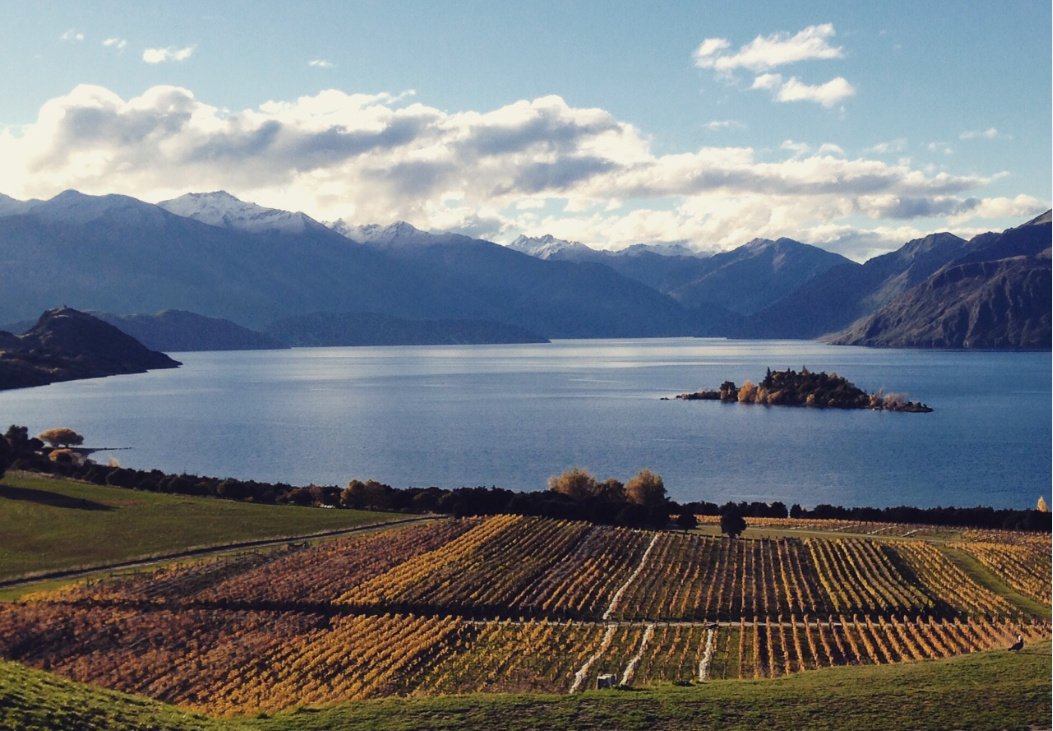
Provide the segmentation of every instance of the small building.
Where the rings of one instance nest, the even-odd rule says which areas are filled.
[[[615,687],[615,675],[611,674],[602,674],[598,676],[597,683],[597,689],[607,689]]]

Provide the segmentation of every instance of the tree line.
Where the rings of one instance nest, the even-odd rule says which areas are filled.
[[[63,476],[97,484],[138,490],[263,503],[413,513],[438,513],[461,517],[504,514],[535,516],[637,528],[696,527],[696,516],[720,516],[723,533],[738,536],[750,518],[807,518],[1052,532],[1050,511],[1001,509],[979,506],[971,508],[902,506],[885,508],[843,507],[821,504],[809,510],[796,503],[789,508],[782,502],[727,502],[722,505],[706,501],[679,503],[669,498],[662,477],[645,468],[624,484],[615,477],[600,481],[586,470],[576,467],[549,479],[548,490],[521,492],[494,486],[449,488],[429,487],[398,488],[373,480],[352,480],[347,487],[287,484],[141,470],[94,462],[69,447],[84,442],[78,433],[63,427],[30,438],[27,427],[12,425],[0,439],[0,478],[6,468]],[[671,525],[670,516],[678,516]]]

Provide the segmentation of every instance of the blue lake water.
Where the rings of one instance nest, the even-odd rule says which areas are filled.
[[[326,348],[273,351],[174,354],[183,368],[0,393],[0,425],[23,424],[34,434],[52,426],[70,426],[86,436],[86,446],[129,447],[113,454],[125,466],[303,484],[346,484],[351,478],[373,478],[398,486],[496,485],[521,490],[543,489],[549,476],[576,465],[625,480],[645,466],[661,474],[672,496],[679,500],[778,500],[806,504],[1032,507],[1040,495],[1051,500],[1051,357],[1049,353],[936,352],[835,347],[812,342],[651,339],[563,341],[542,345]],[[835,371],[870,392],[883,387],[935,407],[931,415],[825,410],[659,400],[682,392],[763,377],[766,368]]]

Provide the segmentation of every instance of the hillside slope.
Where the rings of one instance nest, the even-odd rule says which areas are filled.
[[[1045,222],[1032,222],[984,240],[983,245],[945,266],[916,286],[900,294],[829,341],[836,344],[895,347],[1006,349],[1049,349],[1051,345],[1051,304],[1050,225],[1047,214]]]
[[[846,328],[859,318],[867,316],[899,294],[916,285],[945,265],[969,251],[969,243],[949,233],[937,233],[909,242],[896,251],[873,258],[862,264],[847,261],[823,272],[771,306],[757,312],[750,317],[746,333],[750,337],[765,337],[810,339]]]

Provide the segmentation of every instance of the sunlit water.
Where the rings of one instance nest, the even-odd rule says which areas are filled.
[[[52,426],[70,426],[86,436],[86,445],[131,448],[110,453],[126,466],[304,484],[346,484],[350,478],[373,478],[398,486],[496,485],[521,490],[543,489],[549,476],[576,465],[625,480],[644,466],[661,473],[672,496],[680,500],[753,500],[886,506],[896,504],[1031,507],[1040,495],[1051,498],[1051,362],[1050,353],[979,353],[878,350],[828,346],[812,342],[661,339],[655,340],[561,341],[544,345],[327,348],[274,351],[175,354],[183,368],[0,393],[0,424],[26,424],[33,434]],[[883,387],[935,407],[933,414],[910,414],[749,406],[660,400],[661,396],[763,377],[766,368],[802,367],[836,372],[871,392]]]

